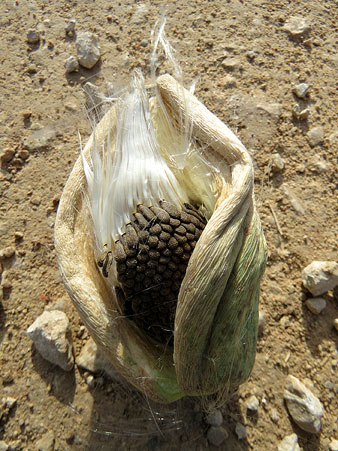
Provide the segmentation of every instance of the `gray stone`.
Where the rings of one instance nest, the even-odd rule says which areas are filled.
[[[325,293],[330,290],[333,290],[338,284],[338,263],[333,261],[315,261],[302,270],[302,281],[305,288],[311,292],[313,296],[318,296]]]
[[[239,70],[241,65],[239,60],[235,58],[225,58],[222,62],[221,64],[224,69],[228,71],[235,71]]]
[[[93,373],[105,372],[107,375],[113,379],[120,379],[115,369],[104,355],[104,354],[100,352],[96,344],[92,338],[90,337],[82,349],[79,356],[76,359],[76,364],[80,367],[84,369]]]
[[[286,379],[284,395],[284,400],[285,398],[287,408],[292,418],[301,429],[307,432],[315,434],[319,433],[321,428],[321,419],[323,415],[323,407],[318,398],[314,396],[312,392],[302,383],[295,377],[290,374]]]
[[[72,55],[66,59],[64,67],[65,67],[66,73],[70,73],[76,71],[78,71],[79,67],[79,64],[76,58]]]
[[[333,439],[330,443],[329,446],[329,450],[332,451],[338,451],[338,440]]]
[[[76,41],[76,45],[78,58],[80,65],[90,70],[99,60],[101,55],[101,50],[99,44],[98,38],[94,34],[90,32],[82,32],[77,35]]]
[[[324,135],[324,133],[322,127],[314,127],[307,133],[307,137],[310,145],[313,147],[321,143],[323,139]]]
[[[326,300],[322,298],[319,297],[317,298],[308,299],[305,304],[306,304],[307,308],[313,313],[317,315],[319,315],[323,309],[324,310],[326,307]]]
[[[251,411],[252,412],[257,412],[259,406],[259,402],[256,396],[252,395],[246,402],[246,406],[247,410]]]
[[[309,85],[306,83],[301,83],[297,85],[293,88],[293,91],[298,98],[305,98],[307,94],[309,89]]]
[[[285,437],[280,443],[278,446],[278,451],[299,451],[300,449],[298,443],[298,438],[296,434],[294,433],[290,435]]]
[[[279,153],[275,153],[271,155],[271,168],[273,172],[279,172],[283,170],[284,168],[284,162],[282,158]]]
[[[223,416],[220,410],[216,410],[212,412],[206,417],[206,423],[212,426],[218,427],[222,425],[223,421]]]
[[[295,104],[293,108],[292,113],[295,118],[299,120],[307,120],[309,117],[311,112],[309,108],[302,108],[299,104]]]
[[[31,44],[35,44],[39,42],[40,41],[40,37],[39,33],[35,30],[33,29],[29,29],[27,33],[27,42]]]
[[[219,447],[228,437],[228,432],[222,427],[211,426],[208,431],[207,436],[209,443],[215,446]]]
[[[245,428],[242,424],[238,422],[236,425],[235,430],[235,432],[239,440],[245,439],[247,435],[246,429]]]
[[[38,351],[43,358],[67,371],[72,369],[74,364],[71,341],[71,333],[69,325],[69,320],[64,312],[55,310],[56,311],[46,311],[41,314],[27,330],[28,334],[33,341]]]
[[[65,26],[65,30],[66,34],[72,35],[75,31],[76,21],[74,18],[68,21]]]
[[[38,451],[53,451],[54,449],[54,435],[52,431],[48,431],[50,432],[45,433],[42,438],[37,441],[35,445],[35,449]]]
[[[293,16],[288,19],[284,25],[283,29],[289,33],[291,37],[297,38],[305,36],[310,30],[310,25],[307,19],[301,16]]]

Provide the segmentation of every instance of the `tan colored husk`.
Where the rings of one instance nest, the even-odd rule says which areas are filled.
[[[165,75],[158,78],[157,83],[163,104],[175,122],[187,114],[192,125],[192,136],[213,154],[213,162],[218,159],[221,167],[226,163],[231,170],[231,184],[219,175],[219,194],[214,211],[192,254],[179,294],[175,323],[174,350],[154,343],[130,321],[122,315],[116,298],[97,268],[93,251],[94,239],[90,216],[85,198],[86,182],[81,157],[77,160],[65,187],[60,201],[55,228],[55,246],[64,283],[82,319],[96,342],[114,366],[127,380],[153,400],[161,402],[171,402],[185,395],[204,395],[217,393],[222,401],[228,390],[237,386],[248,377],[254,363],[257,327],[259,286],[266,258],[265,242],[254,204],[253,191],[253,171],[250,156],[242,144],[230,134],[227,127],[171,77]],[[110,132],[112,144],[115,140],[116,130],[115,108],[111,107],[96,128],[95,135],[98,146]],[[93,145],[93,134],[84,149],[84,155],[88,162]]]

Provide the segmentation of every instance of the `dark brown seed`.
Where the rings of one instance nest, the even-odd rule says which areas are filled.
[[[173,227],[178,227],[180,224],[180,220],[178,219],[173,219],[171,216],[169,224]]]
[[[149,257],[152,259],[159,259],[161,254],[157,250],[151,249],[149,252]]]
[[[154,235],[158,235],[162,232],[162,228],[161,228],[160,224],[156,224],[152,226],[149,230],[150,234]]]
[[[138,236],[135,230],[131,224],[128,224],[126,228],[125,241],[128,247],[131,248],[136,248],[138,244],[139,241]]]
[[[189,241],[191,241],[195,239],[195,235],[191,233],[187,233],[186,236]]]
[[[135,217],[138,223],[141,228],[141,229],[145,229],[149,224],[149,221],[140,213],[136,212],[135,214],[134,212],[134,217]]]
[[[160,223],[167,223],[169,224],[170,219],[170,215],[164,210],[161,208],[155,207],[151,207],[151,211],[155,214],[157,218]]]
[[[117,263],[116,268],[118,273],[122,274],[126,271],[127,267],[127,265],[123,263]]]
[[[167,212],[171,218],[178,219],[180,218],[180,210],[173,205],[165,201],[161,201],[160,204],[161,208]]]
[[[142,273],[146,270],[146,266],[142,264],[138,264],[138,265],[136,269],[137,272]]]
[[[172,253],[170,249],[165,249],[162,253],[161,255],[165,257],[169,257],[173,254]]]
[[[128,258],[126,261],[126,266],[129,268],[135,268],[138,264],[138,262],[136,258]]]
[[[185,235],[187,231],[187,229],[183,226],[181,225],[175,229],[175,233],[182,235]]]
[[[171,249],[175,249],[178,245],[178,241],[173,237],[172,236],[168,242],[168,248]]]
[[[174,255],[179,256],[183,255],[183,251],[184,252],[182,247],[180,246],[178,247],[173,251]]]
[[[157,236],[152,235],[152,236],[149,237],[148,243],[149,247],[154,248],[156,248],[159,242],[159,240]]]
[[[186,244],[183,244],[183,247],[184,251],[188,253],[189,252],[193,249],[191,247],[188,243],[184,243]]]
[[[163,223],[162,222],[161,227],[163,231],[171,234],[173,230],[173,229],[169,224],[165,224]]]
[[[140,204],[137,208],[139,211],[143,216],[143,217],[149,221],[155,219],[155,215],[149,208],[145,206]]]
[[[158,265],[157,269],[158,273],[162,273],[166,270],[166,266],[164,265],[160,265],[162,264]]]
[[[161,251],[165,249],[167,245],[167,243],[162,241],[159,241],[157,246],[157,250]]]
[[[135,276],[135,280],[139,282],[142,282],[145,277],[146,276],[142,273],[139,273]]]
[[[155,276],[156,275],[156,271],[154,270],[149,269],[149,270],[146,271],[145,274],[146,277],[150,277],[151,278]]]
[[[147,263],[147,268],[154,269],[156,269],[158,266],[158,261],[156,260],[149,260]]]
[[[158,284],[162,282],[162,280],[163,280],[161,275],[160,274],[156,274],[153,278],[153,282],[156,284]]]
[[[125,261],[127,256],[126,255],[125,251],[120,241],[116,241],[115,244],[114,249],[113,251],[116,262],[121,262],[121,263]]]
[[[168,270],[166,270],[163,274],[163,278],[166,279],[170,279],[172,277],[173,273],[172,271]]]
[[[144,230],[140,230],[138,234],[140,243],[146,243],[148,241],[149,237],[149,232]]]
[[[186,236],[179,235],[175,233],[173,234],[175,235],[173,235],[176,240],[177,240],[179,244],[183,244],[187,242],[187,240]]]
[[[135,277],[137,272],[136,273],[136,269],[126,269],[128,270],[124,273],[127,278],[130,279],[128,278],[133,278]]]
[[[160,240],[163,241],[169,241],[170,237],[170,234],[166,232],[162,231],[159,236]]]
[[[176,264],[173,262],[169,262],[168,265],[168,269],[173,270],[171,271],[176,271],[177,269],[177,264]]]

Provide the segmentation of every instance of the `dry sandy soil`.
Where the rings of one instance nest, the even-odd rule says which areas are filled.
[[[229,437],[220,450],[275,450],[283,437],[296,432],[302,450],[328,450],[330,441],[338,438],[337,412],[338,378],[337,332],[331,323],[338,315],[337,297],[331,292],[324,296],[327,302],[325,310],[317,317],[306,308],[305,301],[310,295],[301,288],[301,270],[313,260],[337,260],[337,169],[338,127],[337,123],[338,7],[336,0],[286,1],[184,1],[167,3],[167,35],[177,50],[187,81],[199,76],[195,95],[237,133],[252,154],[255,164],[257,202],[269,248],[269,261],[262,285],[261,310],[266,314],[266,325],[258,343],[256,363],[252,375],[222,410]],[[69,373],[43,360],[25,332],[49,304],[64,302],[71,324],[76,357],[88,338],[60,280],[53,243],[53,229],[59,196],[79,152],[78,129],[85,142],[91,131],[85,110],[84,82],[90,81],[104,90],[108,82],[126,79],[135,67],[146,71],[150,49],[150,32],[163,7],[162,1],[147,2],[88,0],[74,1],[2,0],[0,6],[0,102],[1,144],[2,166],[0,176],[1,203],[0,248],[15,246],[15,256],[2,261],[4,292],[0,305],[0,398],[13,397],[17,403],[11,408],[1,406],[0,437],[14,450],[108,450],[112,449],[195,450],[213,449],[206,437],[207,428],[198,400],[187,399],[166,407],[153,405],[128,386],[97,374],[90,387],[86,382],[87,374],[76,368]],[[293,423],[283,402],[284,382],[288,374],[310,381],[325,410],[320,435],[306,434]],[[102,53],[101,61],[91,70],[82,69],[77,73],[65,75],[64,62],[69,55],[76,54],[74,37],[66,36],[65,25],[70,18],[76,18],[76,31],[93,31],[99,37]],[[291,16],[301,16],[310,23],[310,30],[296,40],[282,28]],[[245,402],[253,393],[259,400],[258,413],[252,417],[247,415]],[[324,138],[315,146],[310,145],[307,133],[314,127],[322,127]],[[311,85],[306,99],[297,99],[292,90],[300,81]],[[286,165],[281,172],[272,172],[271,155],[276,152],[280,154]],[[40,42],[32,46],[26,41],[29,27],[40,32]],[[246,426],[247,438],[239,440],[234,432],[237,421]],[[309,117],[303,120],[292,112],[298,103],[300,109],[309,108]]]

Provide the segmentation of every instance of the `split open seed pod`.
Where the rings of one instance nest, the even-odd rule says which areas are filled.
[[[137,76],[118,104],[111,107],[96,127],[71,173],[61,197],[55,228],[55,246],[64,283],[81,317],[97,344],[120,374],[151,399],[161,402],[171,402],[185,395],[215,395],[221,400],[249,376],[255,359],[260,281],[266,262],[266,245],[254,203],[252,162],[247,150],[231,131],[190,93],[169,75],[162,75],[156,81],[156,96],[149,100],[142,78]]]

